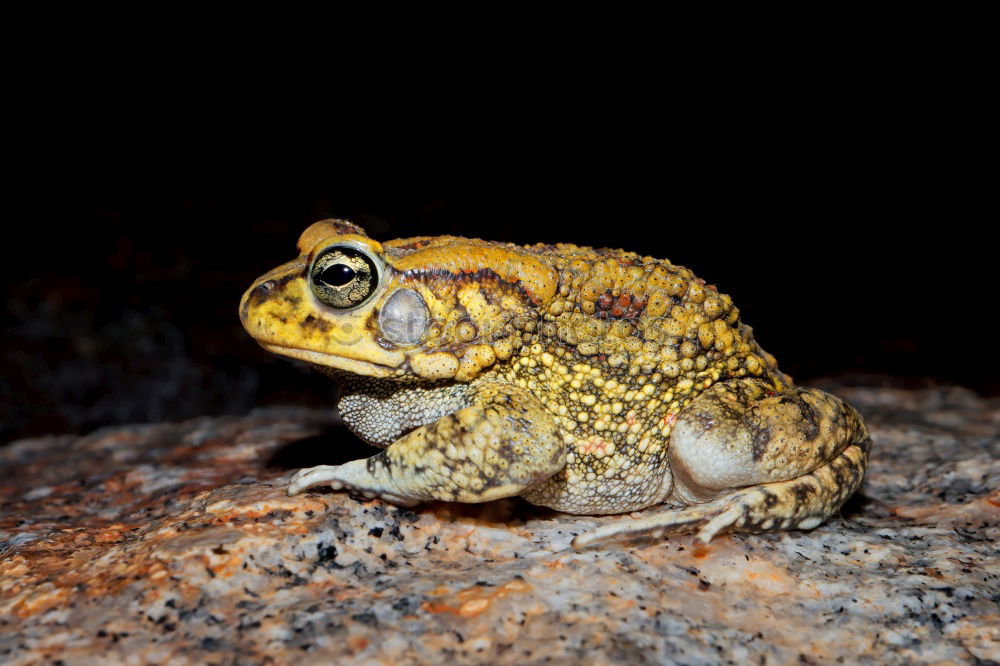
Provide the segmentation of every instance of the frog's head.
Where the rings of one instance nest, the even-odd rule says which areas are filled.
[[[495,363],[509,358],[521,346],[521,331],[533,328],[540,312],[557,294],[558,273],[527,250],[508,245],[448,236],[407,238],[380,243],[368,237],[362,228],[345,220],[324,220],[309,227],[298,240],[299,257],[261,276],[243,295],[239,313],[245,329],[267,350],[322,366],[371,377],[470,380]]]

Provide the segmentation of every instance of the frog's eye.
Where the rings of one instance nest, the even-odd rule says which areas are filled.
[[[334,246],[327,249],[315,259],[310,270],[310,278],[313,292],[325,304],[336,309],[348,309],[358,307],[370,299],[375,293],[379,280],[378,266],[374,259],[362,250],[348,246]]]

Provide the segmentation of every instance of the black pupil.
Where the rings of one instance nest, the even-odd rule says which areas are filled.
[[[335,265],[325,268],[320,275],[320,281],[331,286],[337,287],[345,285],[355,278],[356,274],[354,270],[345,264],[335,264]]]

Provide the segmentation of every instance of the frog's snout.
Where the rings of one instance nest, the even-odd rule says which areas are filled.
[[[256,306],[267,300],[274,290],[276,283],[272,280],[265,280],[254,285],[244,293],[241,299],[239,310],[240,319],[245,328],[248,321],[251,305]]]

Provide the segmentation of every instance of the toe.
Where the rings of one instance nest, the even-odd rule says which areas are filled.
[[[328,481],[336,481],[336,474],[337,468],[332,466],[319,466],[301,470],[291,477],[287,490],[288,495],[295,495],[309,487],[315,485]]]

